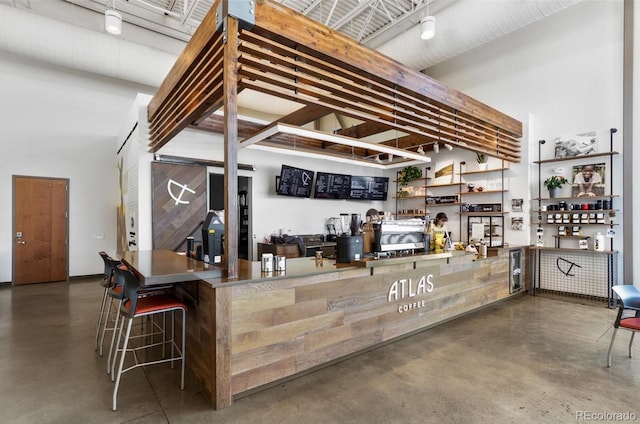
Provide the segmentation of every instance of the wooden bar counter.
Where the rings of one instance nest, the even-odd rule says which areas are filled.
[[[287,259],[286,272],[261,273],[259,262],[239,261],[239,278],[231,279],[219,276],[184,282],[176,293],[188,304],[186,365],[207,390],[216,409],[230,406],[234,398],[299,375],[462,315],[510,296],[509,283],[509,249],[498,249],[496,256],[475,260],[474,255],[456,251],[439,254],[424,254],[386,259],[360,261],[349,264],[339,264],[324,258],[322,266],[317,266],[314,258]]]

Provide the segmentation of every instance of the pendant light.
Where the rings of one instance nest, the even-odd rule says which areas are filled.
[[[429,16],[429,4],[431,1],[427,0],[427,16],[423,17],[420,21],[420,27],[421,39],[425,40],[429,40],[435,36],[436,26],[436,20],[435,16]]]
[[[116,35],[120,35],[122,31],[122,17],[120,13],[115,10],[115,0],[113,2],[109,2],[107,8],[105,12],[105,28],[106,32]]]

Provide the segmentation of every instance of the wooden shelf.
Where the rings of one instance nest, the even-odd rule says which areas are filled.
[[[407,185],[417,181],[426,181],[431,180],[431,177],[421,177],[407,183]],[[398,180],[392,180],[392,182],[397,183],[398,183]]]
[[[462,184],[467,184],[465,183],[458,182],[454,183],[437,184],[429,185],[425,185],[421,187],[428,188],[449,187],[458,186]]]
[[[569,226],[583,226],[587,225],[592,226],[592,225],[609,226],[616,226],[620,224],[610,223],[558,223],[536,222],[532,222],[531,225],[548,225]]]
[[[561,158],[556,158],[543,160],[533,161],[533,163],[538,164],[550,163],[566,161],[575,160],[580,160],[592,158],[610,156],[620,154],[614,150],[610,152],[605,152],[585,155],[581,155]]]
[[[532,213],[548,214],[567,213],[572,214],[595,213],[602,213],[617,212],[619,209],[600,209],[590,210],[576,209],[571,210],[563,210],[553,211],[545,210],[547,211],[539,210],[531,210]]]
[[[500,168],[495,168],[484,170],[480,170],[466,171],[458,173],[456,174],[459,175],[464,175],[481,174],[495,172],[500,171],[504,171],[509,169],[509,167],[502,167]]]
[[[459,206],[460,204],[460,202],[452,202],[450,203],[435,203],[427,204],[428,207],[437,207],[454,206]]]
[[[463,192],[459,192],[455,194],[462,195],[466,195],[483,194],[502,193],[508,192],[508,190],[485,190],[481,191]]]
[[[498,216],[507,214],[510,213],[506,211],[502,211],[500,212],[460,212],[460,215],[485,216]]]
[[[597,251],[590,249],[563,248],[547,247],[531,246],[530,248],[531,250],[546,251],[560,251],[572,253],[581,253],[602,254],[609,255],[615,253],[619,253],[614,250]]]
[[[557,238],[577,239],[589,239],[592,237],[590,236],[569,235],[561,236],[559,235],[552,235],[552,237]]]
[[[404,196],[399,197],[397,196],[391,198],[401,200],[404,199],[425,199],[425,196],[423,195],[415,195],[413,196]]]
[[[619,195],[602,195],[604,196],[582,197],[559,197],[553,198],[547,197],[533,198],[530,200],[537,201],[560,200],[564,200],[579,199],[583,200],[604,199],[611,199],[619,197]]]

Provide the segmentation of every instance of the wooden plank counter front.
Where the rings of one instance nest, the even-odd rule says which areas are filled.
[[[260,262],[239,261],[239,278],[231,280],[221,277],[183,283],[184,289],[176,292],[189,306],[187,329],[186,365],[208,392],[216,409],[230,406],[234,398],[323,366],[443,322],[505,298],[509,297],[509,249],[499,249],[496,256],[474,261],[473,255],[462,252],[449,252],[437,255],[428,254],[344,265],[325,259],[322,266],[316,266],[313,258],[288,259],[286,273],[260,273]]]

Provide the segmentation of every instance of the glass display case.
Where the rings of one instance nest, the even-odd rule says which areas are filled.
[[[502,247],[504,241],[503,237],[504,233],[504,216],[486,215],[467,215],[468,231],[468,236],[467,241],[470,245],[479,242],[483,242],[490,247]]]

